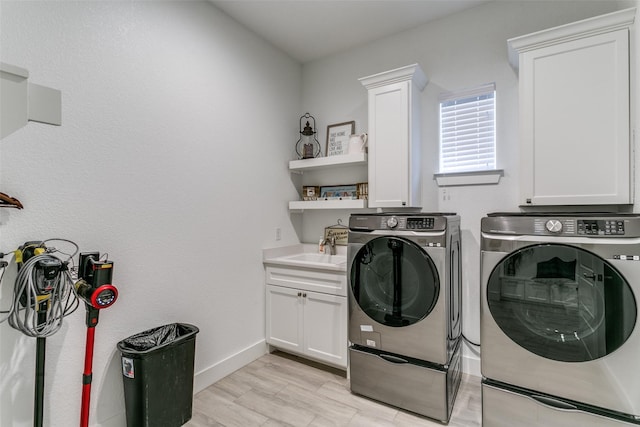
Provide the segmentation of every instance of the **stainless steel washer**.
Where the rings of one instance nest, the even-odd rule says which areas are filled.
[[[350,372],[352,392],[362,395],[445,422],[449,419],[460,379],[461,296],[460,236],[460,219],[456,214],[428,213],[353,214],[350,219],[348,249]]]
[[[481,224],[481,324],[483,392],[483,427],[524,426],[556,427],[565,426],[615,426],[640,424],[640,377],[635,372],[640,360],[640,330],[637,326],[638,312],[637,299],[640,295],[640,216],[635,214],[542,214],[509,214],[499,213],[483,218]]]

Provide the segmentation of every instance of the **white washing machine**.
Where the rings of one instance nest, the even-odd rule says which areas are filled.
[[[454,214],[430,213],[352,214],[349,225],[348,249],[350,372],[351,391],[416,413],[447,422],[450,416],[460,380],[461,291],[460,240],[460,218]]]
[[[546,427],[585,426],[602,427],[640,424],[640,331],[637,323],[640,292],[640,214],[618,214],[496,213],[483,218],[481,224],[481,314],[483,427]]]

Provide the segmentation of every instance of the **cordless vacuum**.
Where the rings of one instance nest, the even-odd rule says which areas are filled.
[[[54,255],[55,249],[49,250],[43,242],[31,241],[24,244],[14,251],[18,272],[14,288],[13,302],[8,319],[10,326],[28,336],[36,338],[36,358],[34,404],[34,427],[43,427],[43,406],[46,350],[46,338],[54,334],[61,328],[64,317],[72,313],[77,305],[72,289],[73,285],[67,267],[67,262],[62,261]]]
[[[80,253],[79,259],[78,282],[75,283],[77,295],[85,302],[87,331],[86,338],[85,361],[84,363],[80,427],[88,427],[90,400],[95,329],[98,323],[100,310],[111,306],[116,301],[118,294],[117,288],[112,285],[113,263],[107,260],[100,261],[100,254],[96,252]]]

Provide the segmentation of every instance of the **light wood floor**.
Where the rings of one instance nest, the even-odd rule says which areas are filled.
[[[435,421],[351,394],[344,371],[335,370],[280,352],[266,355],[224,378],[196,395],[193,402],[193,418],[184,426],[191,427],[216,426],[239,427],[264,426],[311,426],[315,427],[332,426],[370,427],[385,426],[427,427],[444,426],[439,421]],[[449,427],[473,427],[481,425],[480,378],[464,375],[457,397]]]

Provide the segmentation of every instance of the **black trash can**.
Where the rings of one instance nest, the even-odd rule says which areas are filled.
[[[179,427],[191,419],[192,413],[194,371],[195,337],[199,330],[195,325],[180,323],[174,323],[147,330],[120,341],[117,346],[121,353],[127,427]]]

